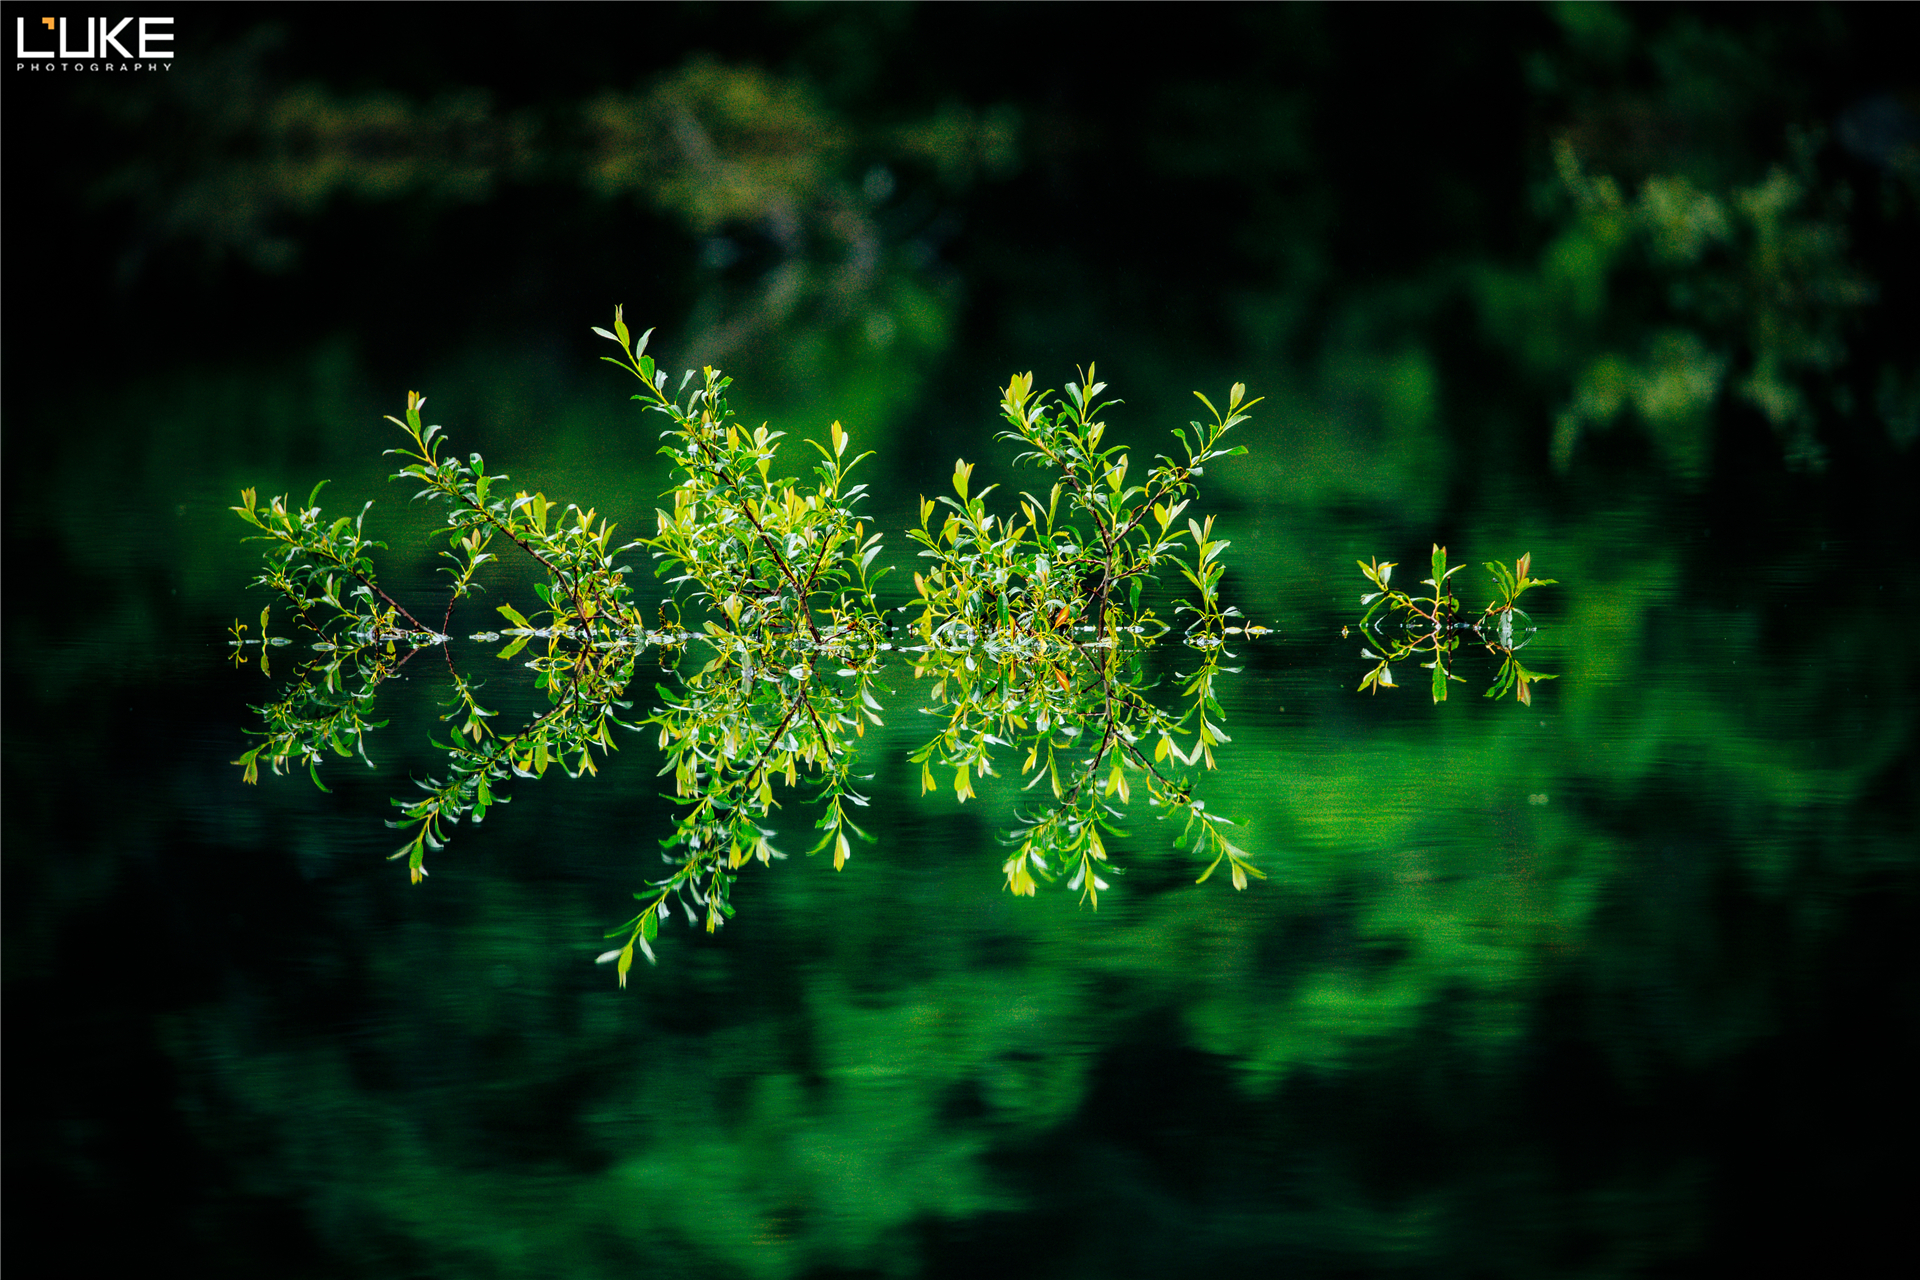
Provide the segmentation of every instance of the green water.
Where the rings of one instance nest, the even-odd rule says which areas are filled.
[[[1124,31],[1134,101],[1085,70],[1048,89],[992,60],[1021,17],[751,10],[732,34],[680,10],[634,70],[602,50],[564,73],[507,68],[498,35],[469,32],[412,71],[287,17],[277,52],[247,53],[251,19],[192,36],[171,90],[10,78],[5,510],[6,1227],[13,1252],[111,1266],[168,1253],[204,1272],[430,1276],[1135,1274],[1702,1275],[1780,1258],[1850,1269],[1896,1238],[1915,1133],[1917,854],[1914,657],[1913,180],[1852,111],[1900,78],[1859,14],[1726,25],[1586,16],[1453,14],[1382,50],[1356,19],[1297,11]],[[384,479],[406,390],[493,467],[643,531],[665,480],[652,435],[588,332],[620,301],[675,362],[705,358],[786,259],[756,205],[734,219],[585,186],[557,159],[499,162],[479,195],[376,169],[367,155],[486,156],[513,120],[550,142],[568,104],[666,82],[695,50],[814,87],[816,107],[740,89],[764,121],[837,121],[820,207],[867,210],[884,262],[867,284],[825,285],[728,354],[742,417],[817,436],[836,417],[875,443],[873,517],[905,579],[917,495],[944,490],[956,455],[1016,489],[1011,449],[993,442],[995,389],[1017,370],[1057,387],[1089,358],[1127,401],[1108,421],[1142,453],[1235,378],[1270,398],[1200,497],[1232,544],[1225,595],[1273,633],[1239,642],[1219,689],[1229,742],[1196,786],[1268,877],[1236,892],[1135,800],[1097,913],[1061,884],[1010,896],[999,838],[1035,800],[1008,754],[971,800],[919,792],[925,687],[896,659],[859,752],[872,802],[846,868],[806,857],[815,811],[798,798],[776,814],[788,861],[748,869],[717,935],[669,922],[623,991],[595,961],[672,829],[652,736],[629,734],[596,778],[525,780],[406,883],[387,801],[436,769],[446,661],[424,651],[383,692],[371,759],[246,786],[234,761],[275,681],[227,661],[225,626],[265,605],[231,505],[243,485],[373,507],[395,596],[438,606],[426,512]],[[1364,695],[1358,559],[1420,564],[1435,541],[1472,566],[1529,553],[1539,575],[1533,704],[1482,699],[1490,661],[1435,706],[1420,671]],[[305,204],[261,175],[168,134],[215,95],[260,129],[308,83],[361,111],[377,90],[429,105],[477,83],[494,95],[465,126],[407,124],[344,167],[362,184]],[[454,616],[448,657],[514,717],[545,701],[473,640],[533,579],[507,567]],[[1796,164],[1783,121],[1824,127],[1797,202],[1766,213],[1770,167]],[[1551,144],[1565,135],[1625,193],[1580,204]],[[194,180],[274,195],[197,223]],[[1694,257],[1660,236],[1720,216],[1732,230]],[[1216,80],[1188,69],[1218,46],[1252,59]],[[120,187],[61,154],[58,138],[87,140]],[[71,280],[30,258],[36,243],[84,257]],[[1163,682],[1192,656],[1166,645],[1146,665]],[[802,263],[840,262],[820,223]],[[915,80],[895,60],[945,46]]]

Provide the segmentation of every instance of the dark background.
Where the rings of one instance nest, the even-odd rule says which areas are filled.
[[[4,614],[6,1239],[10,1265],[57,1273],[174,1259],[208,1274],[595,1274],[645,1261],[671,1274],[1162,1273],[1283,1264],[1316,1274],[1697,1274],[1773,1263],[1853,1269],[1900,1245],[1914,1136],[1913,530],[1919,91],[1896,7],[228,6],[180,10],[172,72],[35,74],[4,63]],[[685,984],[615,998],[601,972],[528,958],[601,923],[624,872],[556,873],[503,836],[480,863],[492,878],[421,907],[378,860],[386,848],[292,778],[246,793],[229,766],[257,691],[220,665],[220,630],[258,605],[227,505],[242,484],[301,494],[320,477],[392,509],[397,581],[424,581],[418,518],[381,491],[382,415],[424,389],[462,439],[560,489],[597,481],[641,513],[659,472],[586,332],[618,302],[668,364],[725,361],[750,412],[810,431],[838,416],[875,446],[878,510],[896,526],[962,453],[1006,466],[988,414],[1009,369],[1057,385],[1094,358],[1140,423],[1183,419],[1189,390],[1244,380],[1269,399],[1245,469],[1219,479],[1218,502],[1261,549],[1237,584],[1255,611],[1299,631],[1348,590],[1346,530],[1413,560],[1428,541],[1557,544],[1595,585],[1670,566],[1621,626],[1687,746],[1629,779],[1592,764],[1576,845],[1620,850],[1599,899],[1567,951],[1542,944],[1502,1050],[1467,1047],[1486,993],[1465,978],[1431,977],[1415,1017],[1339,1063],[1290,1067],[1248,1094],[1238,1061],[1183,1020],[1203,968],[1133,976],[1075,1050],[1079,1082],[1015,1121],[982,1076],[954,1076],[927,1114],[980,1140],[1000,1197],[889,1210],[892,1235],[788,1225],[776,1261],[745,1262],[666,1228],[648,1244],[573,1231],[576,1255],[541,1254],[533,1222],[666,1130],[601,1133],[610,1075],[700,1075],[745,1026],[762,1061],[825,1073],[806,994],[867,964],[849,941],[830,975],[792,961],[793,931],[680,945]],[[431,957],[474,931],[490,893],[526,935],[474,956],[541,972],[509,1011],[466,1000]],[[1332,939],[1369,889],[1338,877],[1275,912]],[[521,832],[605,830],[615,811],[539,795],[513,810]],[[427,1208],[384,1217],[350,1192],[359,1145]],[[1711,705],[1688,702],[1712,653],[1752,654],[1754,676]],[[1013,953],[966,962],[1011,983],[1055,954],[1014,932]],[[1266,976],[1309,971],[1347,943],[1262,951]],[[1729,230],[1688,252],[1673,238],[1704,194]],[[1012,1045],[993,1070],[1044,1073],[1057,1044]],[[745,1086],[716,1089],[714,1128],[748,1124]],[[413,1144],[366,1137],[375,1112],[421,1125]],[[716,146],[724,172],[688,160],[686,119]],[[300,1055],[344,1044],[336,1073]]]

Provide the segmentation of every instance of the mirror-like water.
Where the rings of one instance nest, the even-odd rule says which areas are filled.
[[[1097,912],[1059,879],[1030,898],[1008,893],[1006,834],[1049,808],[1047,786],[1023,792],[1020,743],[993,752],[962,803],[945,769],[927,795],[915,755],[948,723],[936,677],[896,654],[863,682],[822,675],[837,706],[862,682],[883,710],[854,738],[864,840],[836,874],[831,847],[808,860],[822,808],[794,788],[764,820],[787,861],[747,862],[733,896],[740,915],[712,936],[671,919],[623,991],[593,961],[629,893],[658,877],[675,810],[654,725],[621,737],[594,777],[513,779],[483,825],[462,824],[417,888],[392,864],[387,799],[445,761],[424,739],[450,697],[445,664],[429,650],[382,688],[370,758],[329,762],[325,795],[298,775],[240,784],[237,704],[273,687],[254,666],[222,667],[217,636],[146,653],[156,669],[119,723],[153,754],[123,784],[127,864],[159,899],[98,925],[98,981],[134,987],[155,977],[142,952],[201,965],[200,997],[166,1015],[159,1062],[192,1140],[212,1143],[261,1197],[297,1196],[317,1221],[356,1224],[330,1247],[371,1259],[409,1248],[532,1273],[637,1256],[765,1274],[981,1259],[1034,1248],[1089,1274],[1196,1255],[1257,1261],[1337,1255],[1365,1268],[1447,1267],[1489,1248],[1520,1269],[1578,1250],[1604,1268],[1685,1255],[1725,1212],[1717,1198],[1822,1155],[1876,1094],[1901,983],[1891,931],[1911,903],[1881,897],[1914,858],[1896,803],[1911,717],[1878,652],[1853,641],[1861,614],[1804,607],[1843,550],[1807,545],[1739,602],[1702,598],[1685,555],[1642,527],[1605,556],[1564,535],[1532,544],[1560,581],[1538,599],[1531,661],[1560,674],[1523,705],[1466,687],[1437,705],[1422,679],[1366,694],[1357,573],[1328,568],[1339,594],[1282,582],[1273,598],[1292,626],[1234,642],[1215,690],[1226,737],[1194,792],[1235,824],[1230,837],[1264,876],[1237,893],[1138,796],[1113,816]],[[508,717],[541,710],[518,664],[463,638],[451,649]],[[1177,644],[1150,653],[1133,678],[1170,708],[1200,653]],[[696,646],[680,667],[635,678],[641,704],[659,704],[700,666]],[[1284,532],[1253,519],[1240,546],[1253,562],[1279,558]],[[125,642],[97,638],[52,656],[93,670]],[[1389,531],[1353,525],[1320,538],[1377,549]],[[219,718],[166,697],[174,687],[222,701]]]
[[[171,73],[8,73],[4,491],[5,1231],[13,1265],[90,1275],[176,1259],[199,1274],[468,1277],[1268,1274],[1466,1276],[1872,1273],[1904,1234],[1920,1017],[1920,757],[1915,743],[1916,120],[1906,45],[1874,9],[1526,9],[1322,9],[865,6],[606,9],[518,8],[491,19],[383,17],[378,38],[317,8],[181,16]],[[362,501],[381,591],[359,616],[437,639],[315,653],[232,510],[242,492],[301,496],[325,478],[323,535],[351,559]],[[678,420],[625,399],[660,373],[588,332],[615,304],[659,327],[652,359],[728,368],[739,437],[661,438]],[[458,532],[390,473],[437,464],[389,421],[409,387],[428,391],[476,502]],[[1002,432],[1095,359],[1124,406],[1032,426],[1092,442],[1045,477]],[[656,642],[719,618],[807,638],[785,661],[711,665],[716,644]],[[264,720],[299,744],[318,708],[341,715],[316,772],[254,749]],[[512,541],[554,552],[602,594],[555,592]],[[604,663],[539,632],[565,611],[609,643]],[[666,514],[678,542],[604,562]],[[661,576],[724,585],[675,611]],[[754,482],[763,420],[791,451]],[[482,478],[507,509],[484,548]],[[448,609],[444,551],[470,591]]]

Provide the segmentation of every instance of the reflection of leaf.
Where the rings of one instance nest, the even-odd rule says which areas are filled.
[[[1025,793],[1040,806],[1022,814],[1006,838],[1019,852],[1002,864],[1009,891],[1021,897],[1037,894],[1039,882],[1073,871],[1072,886],[1095,908],[1108,880],[1087,870],[1089,862],[1106,862],[1103,835],[1125,834],[1115,825],[1140,789],[1153,816],[1186,818],[1184,838],[1207,857],[1219,851],[1218,820],[1191,797],[1189,785],[1171,766],[1213,765],[1212,748],[1231,741],[1220,725],[1220,701],[1214,691],[1218,650],[1209,650],[1199,670],[1180,678],[1178,714],[1152,701],[1140,650],[1123,651],[1106,642],[1041,657],[924,650],[916,662],[915,678],[928,680],[932,713],[946,725],[911,755],[922,767],[923,792],[932,785],[934,764],[955,769],[953,789],[962,802],[975,797],[975,780],[999,775],[990,763],[996,749],[1017,752]],[[1065,678],[1064,661],[1086,662],[1090,678],[1081,684]],[[1194,735],[1192,751],[1183,753],[1175,739]]]

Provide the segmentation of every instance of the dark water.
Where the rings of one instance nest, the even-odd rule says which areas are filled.
[[[1588,356],[1542,356],[1499,317],[1497,275],[1539,334],[1562,323],[1547,262],[1579,259],[1578,217],[1551,201],[1550,125],[1610,138],[1622,175],[1685,171],[1706,191],[1757,190],[1788,116],[1842,129],[1870,89],[1845,58],[1877,42],[1814,20],[1776,95],[1722,67],[1786,58],[1771,29],[1636,20],[1618,63],[1572,18],[1436,26],[1400,87],[1341,97],[1341,73],[1374,44],[1345,18],[1189,32],[1259,49],[1297,81],[1246,71],[1235,97],[1129,61],[1152,109],[965,72],[970,39],[933,16],[831,21],[775,10],[720,36],[689,14],[640,72],[591,65],[593,85],[653,84],[697,48],[806,79],[863,132],[841,163],[856,186],[888,155],[888,272],[856,319],[802,310],[738,352],[742,416],[816,435],[835,416],[876,447],[874,516],[905,576],[913,497],[942,488],[957,453],[1014,488],[1011,451],[989,439],[994,388],[1016,367],[1057,386],[1090,354],[1129,402],[1112,428],[1146,452],[1188,396],[1241,378],[1270,400],[1202,492],[1232,544],[1227,596],[1274,633],[1242,642],[1219,689],[1230,741],[1197,787],[1268,877],[1236,893],[1135,800],[1097,913],[1060,884],[1018,900],[1005,891],[1000,836],[1031,803],[1011,754],[971,801],[918,793],[925,690],[898,664],[860,751],[873,801],[847,868],[804,857],[816,811],[798,797],[776,816],[787,861],[749,871],[717,936],[671,922],[623,991],[594,958],[657,862],[671,819],[651,734],[629,735],[595,779],[524,781],[406,883],[387,802],[434,769],[447,664],[430,651],[383,692],[372,760],[245,786],[234,762],[275,682],[228,663],[223,628],[264,605],[231,503],[243,484],[375,507],[397,596],[436,604],[426,514],[384,483],[385,414],[422,388],[456,438],[525,482],[643,528],[662,481],[653,445],[585,331],[609,311],[713,337],[777,239],[726,224],[747,255],[721,268],[714,229],[521,174],[476,203],[413,207],[371,186],[281,221],[308,256],[278,267],[225,219],[221,252],[165,248],[162,212],[68,174],[35,203],[9,190],[5,546],[6,1225],[13,1262],[53,1272],[176,1256],[203,1272],[432,1276],[1137,1274],[1702,1275],[1778,1261],[1855,1271],[1904,1238],[1920,1003],[1912,433],[1899,424],[1912,374],[1913,193],[1872,140],[1821,151],[1815,191],[1849,187],[1845,243],[1878,300],[1831,326],[1848,359],[1794,364],[1819,457],[1737,388],[1758,360],[1761,302],[1725,322],[1726,381],[1688,417],[1647,405],[1553,453]],[[1417,565],[1447,543],[1477,604],[1484,561],[1530,555],[1539,575],[1533,705],[1480,697],[1495,664],[1469,654],[1444,705],[1409,670],[1396,691],[1361,695],[1360,558]],[[884,151],[884,132],[940,108],[933,90],[832,78],[837,59],[876,67],[931,38],[955,42],[936,84],[1018,108],[1024,159],[991,181]],[[1681,290],[1644,263],[1617,268],[1598,324],[1620,352],[1658,351]],[[517,570],[454,617],[452,656],[513,717],[538,697],[470,635],[531,595]],[[153,142],[180,101],[128,116],[15,79],[7,87],[13,156],[25,99],[89,137]],[[302,83],[402,91],[403,70],[325,71],[299,20],[250,93]],[[1447,101],[1431,151],[1391,152],[1427,203],[1382,201],[1361,145]],[[22,267],[24,227],[71,248],[98,233],[126,253],[67,287]],[[558,73],[530,86],[477,61],[503,112],[580,96]],[[1232,215],[1190,210],[1186,183],[1244,183]],[[67,346],[94,307],[126,360]],[[1738,130],[1680,91],[1696,82],[1743,106]],[[1532,123],[1495,143],[1457,141],[1512,111]],[[1253,121],[1273,148],[1201,146]],[[1445,97],[1482,62],[1504,69],[1468,100]],[[1149,213],[1087,212],[1132,183]],[[1163,682],[1193,657],[1168,645],[1147,666]],[[1691,121],[1684,136],[1630,130],[1642,118]],[[188,155],[152,189],[187,189]]]
[[[1368,664],[1339,632],[1362,580],[1331,554],[1379,548],[1392,532],[1356,523],[1322,530],[1329,582],[1272,587],[1277,635],[1235,645],[1242,672],[1221,682],[1230,743],[1200,791],[1229,812],[1267,882],[1192,885],[1197,866],[1140,807],[1097,915],[1060,886],[1017,901],[1004,892],[996,837],[1022,802],[1014,758],[963,807],[946,791],[922,798],[907,754],[928,732],[911,672],[892,668],[885,726],[864,738],[875,837],[842,871],[797,857],[742,882],[739,919],[713,938],[673,923],[625,992],[591,962],[668,828],[650,735],[635,735],[598,779],[514,784],[512,803],[432,857],[420,888],[390,863],[385,799],[432,765],[422,742],[443,683],[431,664],[388,694],[372,772],[340,762],[324,796],[299,776],[239,784],[241,705],[268,685],[254,669],[228,670],[212,634],[159,645],[112,627],[47,646],[47,662],[93,690],[72,709],[112,723],[111,796],[64,818],[101,851],[15,861],[11,889],[50,904],[13,931],[16,953],[61,965],[36,986],[95,1011],[15,1068],[53,1103],[13,1123],[65,1152],[67,1177],[100,1195],[184,1151],[197,1157],[150,1192],[156,1211],[209,1214],[341,1259],[438,1273],[591,1274],[638,1255],[674,1271],[958,1270],[987,1265],[1094,1274],[1286,1263],[1348,1270],[1616,1271],[1767,1247],[1828,1248],[1809,1231],[1842,1203],[1893,1206],[1913,1011],[1912,695],[1859,628],[1898,613],[1862,592],[1841,609],[1818,603],[1850,556],[1803,530],[1730,601],[1696,580],[1709,559],[1627,512],[1530,545],[1543,588],[1533,666],[1560,673],[1526,708],[1464,686],[1436,707],[1420,682],[1375,698],[1353,691]],[[1251,564],[1286,558],[1289,530],[1253,515],[1241,548]],[[778,823],[787,849],[811,844],[809,809],[793,802]],[[132,656],[137,672],[110,702],[98,685]],[[484,670],[487,649],[459,641],[461,665]],[[139,1056],[75,1062],[132,1041]]]

